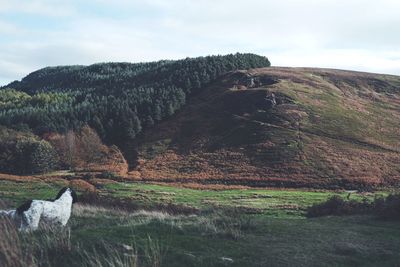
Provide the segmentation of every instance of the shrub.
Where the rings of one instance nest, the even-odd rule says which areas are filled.
[[[331,215],[335,215],[339,216],[341,215],[362,214],[368,212],[370,209],[370,205],[365,201],[359,202],[352,200],[347,201],[343,200],[340,196],[335,195],[330,198],[326,201],[322,203],[316,204],[308,208],[307,213],[307,217],[317,217]]]
[[[16,170],[21,174],[33,174],[44,173],[53,170],[56,166],[56,155],[55,151],[51,145],[47,141],[41,140],[37,140],[33,138],[28,138],[27,139],[17,140],[15,151],[18,162],[17,160],[16,164]]]
[[[70,181],[70,186],[76,190],[78,191],[89,192],[94,192],[96,191],[96,187],[88,182],[84,180],[80,179],[74,179]]]
[[[374,202],[374,206],[375,212],[377,216],[383,219],[394,220],[399,220],[400,218],[400,194],[392,194],[384,198],[376,199]]]
[[[48,172],[52,170],[56,167],[57,163],[56,158],[56,153],[54,149],[51,144],[44,140],[40,140],[31,144],[31,152],[29,156],[28,167],[28,173],[44,173]]]
[[[95,175],[92,173],[84,173],[81,178],[86,181],[88,181],[95,178]]]
[[[104,171],[98,175],[98,178],[109,179],[114,179],[118,178],[118,174],[117,176],[114,172],[108,171]]]
[[[81,166],[85,166],[91,163],[95,163],[101,161],[104,153],[107,152],[107,147],[103,145],[99,137],[95,131],[88,126],[84,126],[77,133],[71,130],[64,134],[55,134],[57,133],[48,134],[46,138],[55,148],[60,158],[60,163],[61,167],[66,168],[75,168]]]
[[[39,140],[39,138],[29,133],[16,131],[8,129],[0,128],[0,172],[20,174],[32,174],[48,172],[54,169],[57,165],[58,161],[56,153],[51,144],[44,140]]]
[[[338,216],[343,215],[368,214],[374,215],[382,219],[391,220],[400,220],[400,194],[392,194],[384,198],[378,198],[371,202],[368,202],[365,198],[362,202],[358,202],[354,200],[349,200],[345,201],[339,196],[334,196],[330,198],[326,201],[322,203],[316,204],[308,208],[307,213],[307,217],[317,217],[330,215],[334,215]]]

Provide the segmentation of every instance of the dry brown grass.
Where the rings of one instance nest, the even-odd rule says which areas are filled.
[[[32,176],[26,175],[22,176],[5,174],[0,173],[0,180],[12,181],[17,182],[29,182],[34,181],[38,182],[40,181],[53,183],[57,183],[61,185],[67,186],[69,184],[68,180],[65,179],[61,176],[49,174],[43,175]]]
[[[231,90],[237,83],[228,76],[222,81],[214,84],[188,103],[186,107],[172,118],[147,131],[139,142],[145,144],[139,154],[139,164],[131,178],[139,180],[175,183],[195,183],[191,187],[200,187],[196,184],[218,184],[222,187],[226,185],[333,188],[355,188],[363,189],[400,183],[400,170],[397,165],[400,160],[400,147],[397,141],[400,136],[400,129],[394,122],[396,118],[400,118],[400,95],[396,93],[386,94],[380,90],[392,90],[399,82],[399,77],[384,75],[327,69],[299,68],[265,68],[239,72],[245,75],[270,77],[280,82],[261,88],[241,88],[241,90]],[[239,100],[250,99],[247,103],[251,103],[251,97],[262,96],[263,92],[274,92],[289,96],[297,100],[299,104],[286,104],[275,107],[274,114],[278,120],[266,124],[252,119],[251,110],[239,116],[233,116],[238,105],[233,107],[227,106],[227,97]],[[250,135],[241,134],[243,140],[237,140],[232,145],[223,143],[229,135],[241,127],[245,129],[253,129],[254,141]],[[146,149],[153,144],[165,140],[172,140],[169,145],[151,156],[147,154]],[[352,119],[364,127],[353,125]],[[329,125],[329,115],[333,123]],[[324,125],[331,127],[327,130]],[[312,108],[313,113],[307,108]]]
[[[80,179],[75,179],[70,181],[70,186],[76,190],[78,191],[91,192],[96,192],[96,187],[88,182]]]
[[[96,186],[100,186],[108,184],[117,183],[116,181],[110,179],[106,179],[102,178],[102,179],[97,178],[93,178],[89,180],[89,183]]]
[[[28,267],[37,266],[31,254],[31,251],[25,251],[22,245],[23,242],[20,238],[18,231],[14,224],[6,218],[0,218],[0,266],[7,267]]]
[[[25,181],[38,181],[41,179],[35,176],[22,176],[6,174],[0,174],[0,180],[4,180],[20,182]]]
[[[137,142],[141,144],[137,168],[128,172],[128,165],[118,148],[101,145],[89,129],[85,136],[99,148],[103,156],[95,162],[83,161],[75,167],[83,174],[75,178],[83,178],[95,186],[111,182],[110,180],[84,177],[85,170],[92,176],[96,173],[116,173],[115,179],[171,183],[181,186],[200,189],[215,189],[257,187],[285,187],[348,188],[368,189],[381,186],[395,186],[400,184],[400,142],[400,128],[397,122],[400,117],[400,93],[393,91],[400,82],[400,78],[393,76],[327,69],[299,68],[265,68],[238,72],[226,76],[189,101],[182,111],[145,132]],[[245,76],[272,78],[276,83],[260,88],[248,88],[239,80]],[[272,110],[261,110],[255,103],[273,92],[278,96],[281,103]],[[0,175],[0,179],[20,181],[39,178],[35,176],[21,176]],[[93,188],[89,185],[79,182],[84,187]],[[242,89],[231,90],[235,86]],[[56,179],[47,175],[46,179]]]

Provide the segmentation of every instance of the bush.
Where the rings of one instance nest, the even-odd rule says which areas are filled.
[[[378,198],[371,202],[368,202],[365,198],[362,203],[354,200],[349,200],[345,201],[339,196],[334,196],[330,198],[326,201],[322,203],[314,205],[308,208],[306,216],[309,217],[317,217],[330,215],[334,215],[338,216],[343,215],[368,214],[374,215],[381,219],[392,220],[400,220],[400,194],[392,194],[384,198]]]
[[[44,173],[50,171],[54,169],[56,165],[56,153],[52,146],[48,142],[43,140],[39,140],[32,138],[27,138],[29,139],[18,140],[16,144],[16,148],[15,152],[18,161],[15,164],[17,165],[16,171],[20,174],[33,174]]]
[[[400,194],[391,194],[385,198],[375,199],[374,204],[375,212],[377,216],[383,219],[394,220],[399,220],[400,218]]]
[[[88,181],[95,178],[95,175],[92,173],[84,173],[82,177],[81,178],[86,181]]]
[[[330,198],[325,202],[311,206],[307,211],[307,217],[317,217],[331,215],[335,215],[339,216],[341,215],[362,214],[368,212],[370,204],[369,205],[366,201],[362,202],[358,202],[353,200],[347,201],[343,200],[340,196],[335,195]]]
[[[107,179],[114,179],[119,178],[118,175],[117,176],[114,172],[108,171],[104,171],[98,175],[98,178]]]
[[[52,170],[56,167],[58,162],[56,153],[51,144],[44,140],[40,140],[35,136],[29,133],[16,131],[8,129],[0,129],[0,172],[19,174],[29,174],[44,173]]]
[[[37,141],[31,144],[30,151],[29,159],[27,163],[27,173],[44,173],[48,172],[52,170],[56,167],[57,163],[57,156],[55,151],[51,144],[46,141],[42,140],[41,141]]]

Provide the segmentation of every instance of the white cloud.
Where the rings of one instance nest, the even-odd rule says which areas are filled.
[[[28,0],[30,1],[22,0],[0,0],[0,13],[15,12],[20,13],[41,15],[48,16],[56,17],[72,15],[75,13],[74,8],[70,5],[70,1],[56,0]]]
[[[217,0],[188,1],[180,0],[159,0],[141,1],[116,0],[112,1],[100,0],[86,1],[70,0],[44,0],[22,1],[0,0],[0,13],[5,15],[0,21],[0,32],[3,36],[0,45],[0,84],[25,76],[30,71],[49,65],[82,64],[109,61],[143,61],[167,58],[171,59],[202,55],[231,53],[236,51],[259,53],[269,57],[273,65],[331,67],[400,74],[400,17],[398,13],[400,2],[390,0],[371,1],[355,0],[349,1],[339,0],[285,0],[277,1],[255,0],[239,1]],[[28,14],[36,19],[28,22],[20,21],[17,16]]]
[[[17,33],[21,33],[22,31],[22,29],[15,25],[11,23],[9,23],[5,21],[0,20],[0,34],[10,34],[15,35]]]
[[[304,50],[302,55],[295,54],[294,52],[284,52],[275,54],[271,59],[271,60],[279,63],[275,65],[285,66],[310,67],[338,68],[341,69],[355,70],[379,73],[395,74],[400,75],[400,52],[394,52],[396,51],[389,52],[377,53],[366,50],[333,49],[331,50]]]

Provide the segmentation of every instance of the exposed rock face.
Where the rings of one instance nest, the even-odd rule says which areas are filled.
[[[272,94],[266,96],[265,100],[267,108],[273,108],[277,103],[275,98],[275,94],[274,93],[270,93]]]
[[[244,74],[240,72],[238,72],[240,73],[233,78],[237,79],[233,82],[238,85],[243,85],[247,87],[248,88],[255,88],[265,86],[269,86],[278,83],[278,79],[274,77],[270,76],[252,76],[248,73]]]

